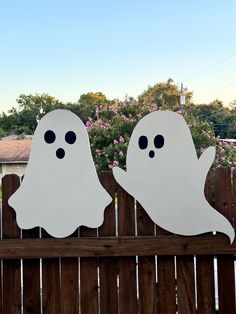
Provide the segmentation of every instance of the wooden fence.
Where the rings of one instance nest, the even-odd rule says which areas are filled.
[[[138,313],[147,314],[197,313],[215,313],[230,314],[235,313],[235,284],[234,261],[235,243],[231,246],[228,238],[222,234],[209,234],[193,237],[184,237],[170,234],[153,223],[138,203],[115,183],[111,173],[100,173],[100,181],[113,198],[113,203],[106,208],[104,224],[98,229],[80,228],[70,238],[58,239],[52,238],[44,231],[37,228],[21,231],[16,224],[14,211],[8,205],[8,200],[20,184],[20,179],[14,175],[4,176],[3,183],[2,226],[1,225],[0,256],[2,260],[0,288],[0,309],[3,314],[29,313],[38,314],[71,314],[75,313],[90,314],[134,314]],[[233,174],[229,169],[219,168],[207,178],[205,193],[208,200],[216,209],[227,217],[233,225],[236,211],[236,169]],[[40,192],[39,197],[48,197]],[[215,276],[217,263],[217,277]]]

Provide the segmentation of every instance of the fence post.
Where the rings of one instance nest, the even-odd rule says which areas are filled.
[[[226,313],[235,314],[235,289],[234,266],[234,255],[217,255],[218,275],[218,282],[219,304],[219,309],[220,313]],[[232,191],[233,189],[231,183],[231,168],[217,168],[216,171],[215,196],[215,208],[224,215],[232,223],[234,222],[233,211],[233,198]]]
[[[17,314],[21,313],[21,259],[17,260],[3,260],[3,289],[2,293],[3,301],[2,299],[3,313],[6,313]],[[21,232],[16,222],[16,215],[14,210],[8,205],[8,201],[11,195],[17,190],[20,185],[20,178],[15,175],[7,175],[2,179],[3,195],[2,220],[2,239],[15,239],[20,238]]]

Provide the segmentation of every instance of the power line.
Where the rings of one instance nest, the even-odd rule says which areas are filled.
[[[202,96],[201,96],[194,100],[196,101],[203,98],[213,94],[226,88],[228,88],[228,87],[233,85],[236,84],[236,81],[232,82],[222,87],[208,93]]]
[[[199,72],[198,72],[195,74],[191,76],[184,80],[184,82],[187,82],[196,78],[197,77],[210,70],[219,64],[224,62],[230,59],[235,56],[236,56],[236,52],[235,52],[231,54],[222,59],[211,65]]]

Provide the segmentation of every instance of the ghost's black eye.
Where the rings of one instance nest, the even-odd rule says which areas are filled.
[[[154,142],[155,147],[159,149],[163,147],[164,145],[164,137],[161,135],[157,135],[156,137],[155,135]]]
[[[65,141],[69,144],[74,144],[76,140],[76,134],[72,131],[68,131],[65,136]]]
[[[44,139],[46,143],[51,144],[55,141],[56,137],[55,133],[51,130],[47,130],[49,131],[46,131],[44,135]]]
[[[142,149],[142,150],[147,148],[148,144],[148,140],[146,136],[140,136],[139,139],[138,144],[140,149]]]

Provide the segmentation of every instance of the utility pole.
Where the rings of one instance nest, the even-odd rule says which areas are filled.
[[[184,92],[183,83],[181,83],[180,98],[180,108],[181,110],[184,109],[185,105],[186,105],[186,101]]]

